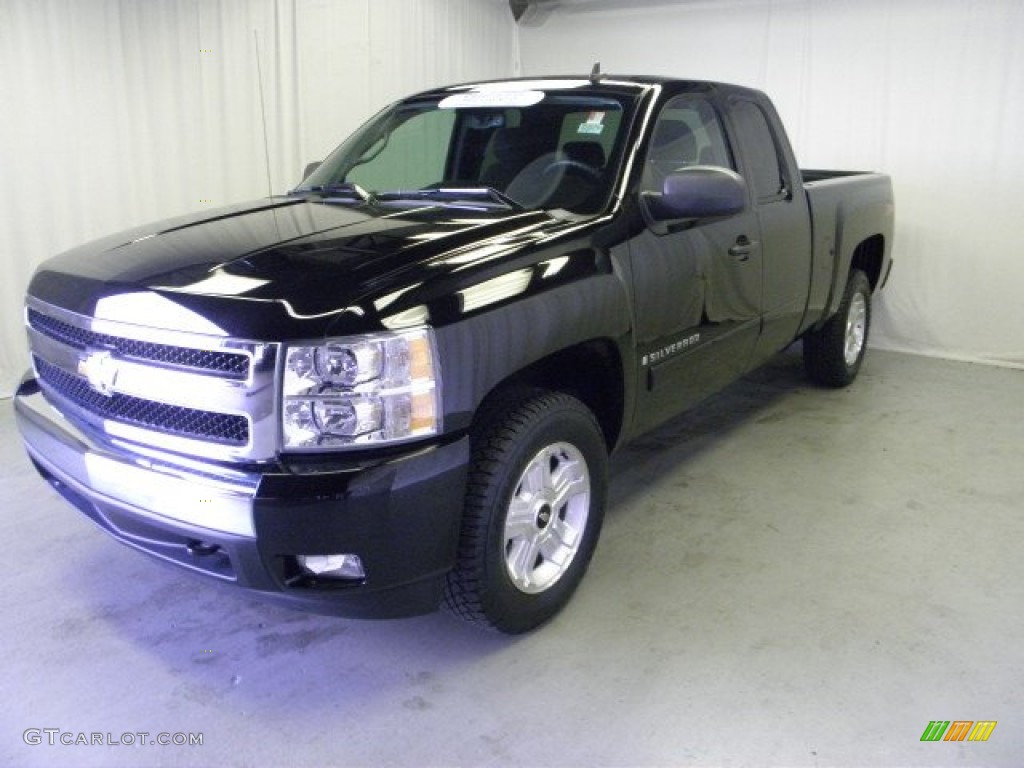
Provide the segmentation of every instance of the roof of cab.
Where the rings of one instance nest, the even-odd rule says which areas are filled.
[[[508,78],[452,84],[431,89],[416,94],[410,98],[447,94],[452,91],[467,90],[483,87],[492,87],[504,84],[515,85],[533,84],[533,88],[541,90],[554,87],[561,82],[598,87],[603,85],[613,87],[633,87],[644,89],[654,86],[677,86],[671,90],[683,90],[760,93],[751,88],[722,82],[652,75],[618,75],[610,73],[601,73],[596,80],[592,80],[590,75],[561,75]]]

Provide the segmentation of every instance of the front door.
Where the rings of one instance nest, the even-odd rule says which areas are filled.
[[[726,219],[685,226],[647,228],[630,242],[638,348],[637,431],[653,427],[718,390],[745,372],[760,329],[762,253],[757,215],[749,209]],[[658,117],[644,166],[640,194],[660,194],[665,176],[688,165],[713,165],[736,168],[717,113],[709,101],[699,96],[686,95],[670,100]]]

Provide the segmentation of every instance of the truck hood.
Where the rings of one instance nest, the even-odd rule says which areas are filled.
[[[561,220],[542,211],[520,213],[434,206],[402,209],[335,204],[314,198],[271,198],[160,222],[113,235],[73,249],[42,264],[28,288],[31,296],[81,314],[140,325],[256,339],[316,337],[334,330],[356,332],[389,326],[388,319],[405,314],[424,323],[422,307],[439,303],[471,285],[511,269],[523,269],[522,257],[531,245],[579,228],[580,221]]]

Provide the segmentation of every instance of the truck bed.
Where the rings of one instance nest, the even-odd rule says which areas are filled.
[[[886,275],[881,274],[882,248],[886,241],[891,241],[893,212],[891,178],[884,174],[870,172],[827,170],[801,170],[811,216],[812,244],[812,270],[809,303],[810,317],[825,309],[826,316],[837,310],[840,297],[834,277],[846,274],[854,258],[853,249],[878,231],[879,222],[883,222],[883,231],[877,244],[877,260],[857,265],[867,273],[874,289],[883,282]]]

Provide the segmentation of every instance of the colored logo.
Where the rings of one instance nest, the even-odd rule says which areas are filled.
[[[930,721],[921,737],[920,741],[987,741],[997,725],[997,721]]]

